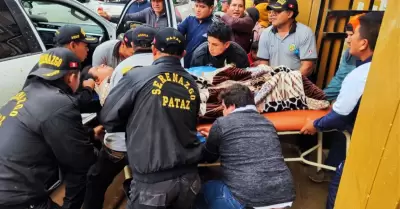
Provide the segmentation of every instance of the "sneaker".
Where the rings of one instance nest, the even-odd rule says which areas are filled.
[[[321,169],[321,170],[317,172],[313,175],[311,175],[309,176],[310,180],[316,183],[330,182],[332,180],[333,174],[332,172],[326,171]]]

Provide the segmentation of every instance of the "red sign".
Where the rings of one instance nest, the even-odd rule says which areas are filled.
[[[69,65],[70,68],[77,68],[78,67],[78,63],[76,62],[70,62]]]

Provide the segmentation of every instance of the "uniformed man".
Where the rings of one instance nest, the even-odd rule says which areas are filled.
[[[117,133],[106,133],[104,139],[104,145],[100,152],[97,160],[90,170],[88,177],[87,189],[83,209],[103,209],[104,196],[108,187],[112,182],[115,176],[128,164],[125,155],[126,153],[125,132],[119,132]],[[100,98],[102,104],[104,100],[108,95],[108,92],[111,91],[123,76],[126,70],[130,70],[132,67],[140,65],[145,66],[151,65],[152,55],[146,52],[151,51],[151,45],[157,30],[149,26],[139,26],[133,30],[132,44],[134,49],[134,55],[128,58],[118,65],[115,70],[107,66],[94,67],[89,70],[89,74],[93,77],[96,82],[96,91]]]
[[[310,28],[303,24],[296,22],[296,18],[299,13],[297,0],[277,0],[279,1],[272,2],[268,5],[267,9],[269,13],[269,20],[273,25],[264,30],[260,37],[259,44],[259,49],[257,55],[262,61],[259,63],[269,65],[275,67],[280,65],[284,65],[294,70],[299,70],[303,76],[308,76],[312,73],[317,56],[315,38],[314,34]]]
[[[147,66],[152,64],[152,60],[151,51],[152,42],[157,31],[156,29],[150,26],[145,25],[141,25],[132,30],[132,33],[129,34],[132,41],[133,55],[129,57],[120,63],[118,65],[115,69],[110,79],[110,85],[115,86],[122,77],[126,69],[129,68],[129,69],[135,66]]]
[[[79,209],[82,203],[85,190],[86,174],[95,159],[94,149],[89,140],[88,133],[84,130],[77,100],[73,95],[79,86],[80,68],[80,59],[72,52],[65,48],[55,48],[41,54],[37,70],[33,71],[30,75],[37,77],[19,93],[10,99],[8,103],[0,109],[0,133],[1,137],[0,150],[0,208],[15,209],[37,208],[44,209],[61,208],[51,201],[47,190],[58,178],[58,173],[60,169],[66,188],[66,194],[62,208]]]
[[[93,37],[87,37],[86,34],[81,27],[74,25],[64,25],[57,30],[55,38],[55,45],[58,47],[63,47],[68,49],[72,51],[80,60],[82,62],[87,58],[88,52],[88,44],[91,44],[98,43],[98,39]],[[29,83],[30,73],[24,85],[24,87],[28,85]],[[38,68],[38,64],[33,67],[34,68],[30,72],[34,71]]]
[[[94,44],[98,43],[98,39],[94,37],[88,37],[82,28],[78,26],[74,25],[64,25],[57,30],[55,38],[55,45],[58,47],[63,47],[68,49],[72,51],[80,60],[82,62],[87,59],[88,53],[88,44]],[[92,100],[95,83],[93,80],[86,80],[82,82],[82,87],[79,91],[77,97],[79,98],[81,110],[82,113],[93,112],[99,111],[101,107],[99,103]],[[37,79],[37,76],[32,76],[30,72],[23,87],[25,87],[30,83],[32,79]],[[31,71],[32,72],[39,68],[37,63]]]
[[[201,149],[200,142],[196,136],[197,117],[200,105],[199,91],[193,78],[181,65],[180,60],[185,54],[185,38],[180,32],[172,28],[163,28],[155,36],[152,48],[154,62],[152,66],[137,68],[128,72],[119,82],[110,93],[106,100],[100,115],[100,122],[105,128],[107,132],[126,132],[127,137],[126,141],[128,161],[133,173],[133,177],[128,208],[132,209],[169,208],[190,208],[195,197],[200,188],[200,181],[197,169],[197,164],[201,156]]]

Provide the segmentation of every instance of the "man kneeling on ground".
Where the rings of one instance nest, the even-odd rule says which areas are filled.
[[[258,113],[254,101],[254,96],[248,87],[238,84],[234,84],[221,93],[220,97],[224,109],[223,113],[225,117],[218,118],[211,127],[203,152],[203,158],[206,162],[210,163],[214,162],[220,158],[223,171],[222,181],[212,181],[208,182],[204,185],[202,193],[203,197],[199,196],[198,208],[235,208],[254,207],[283,208],[291,205],[295,197],[293,181],[290,171],[284,161],[278,136],[272,123]]]

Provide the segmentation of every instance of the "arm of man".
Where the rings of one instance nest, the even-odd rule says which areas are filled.
[[[264,31],[261,35],[260,37],[258,50],[257,55],[257,56],[259,59],[259,64],[262,64],[269,65],[270,54],[269,49],[270,51],[270,47],[268,41],[268,32],[266,31]]]
[[[301,66],[299,70],[300,71],[302,75],[306,76],[310,76],[312,74],[314,67],[314,65],[315,61],[311,60],[302,60],[301,62]]]
[[[151,13],[151,7],[144,9],[143,10],[139,12],[126,14],[126,15],[124,18],[125,23],[127,21],[136,21],[144,23],[146,23],[146,16],[147,16],[150,11]]]
[[[185,36],[186,35],[189,24],[188,22],[190,21],[188,20],[190,17],[190,16],[188,17],[182,22],[178,25],[178,30],[181,34]]]
[[[78,100],[81,113],[96,113],[100,111],[101,109],[101,105],[99,101],[93,99],[93,89],[92,89],[89,87],[85,87],[77,94],[77,98]]]
[[[221,130],[219,126],[218,120],[216,120],[213,124],[210,130],[204,147],[202,152],[203,154],[203,161],[207,162],[208,163],[212,163],[218,160],[220,155],[219,150],[220,145],[222,138],[222,134]]]
[[[361,77],[356,77],[355,75],[354,79],[346,79],[343,83],[338,97],[336,101],[333,105],[331,112],[327,115],[321,118],[314,121],[314,127],[318,130],[323,131],[335,129],[343,130],[345,125],[346,125],[345,121],[347,116],[356,108],[364,91],[365,85],[365,80]]]
[[[250,16],[246,15],[245,17],[240,18],[232,17],[228,15],[223,15],[221,19],[222,19],[223,22],[229,26],[235,31],[248,33],[251,32],[254,26],[253,21]]]
[[[70,105],[59,110],[49,119],[42,124],[42,132],[47,143],[52,150],[58,162],[64,178],[64,182],[66,186],[63,208],[77,209],[81,207],[84,198],[86,183],[86,176],[90,167],[95,161],[95,157],[93,145],[89,141],[88,133],[84,129],[81,116],[78,110],[76,110],[74,106]]]
[[[134,86],[130,77],[124,76],[112,89],[107,98],[100,113],[99,118],[100,124],[102,124],[107,132],[113,133],[114,132],[125,132],[126,126],[127,121],[132,111],[136,94],[137,87]]]
[[[236,67],[241,68],[245,68],[250,67],[250,65],[247,55],[243,49],[242,48],[241,52],[237,50],[236,54],[237,54],[234,61],[232,62],[236,64]]]
[[[315,65],[315,61],[317,60],[317,56],[316,45],[315,37],[311,29],[309,29],[302,35],[304,36],[299,47],[300,56],[301,64],[300,71],[302,75],[307,76],[311,75]]]
[[[205,63],[204,58],[205,60],[205,56],[207,56],[207,54],[206,50],[208,50],[207,44],[209,44],[206,42],[197,47],[193,53],[192,58],[190,65],[190,67],[203,66],[204,66],[209,63]]]

